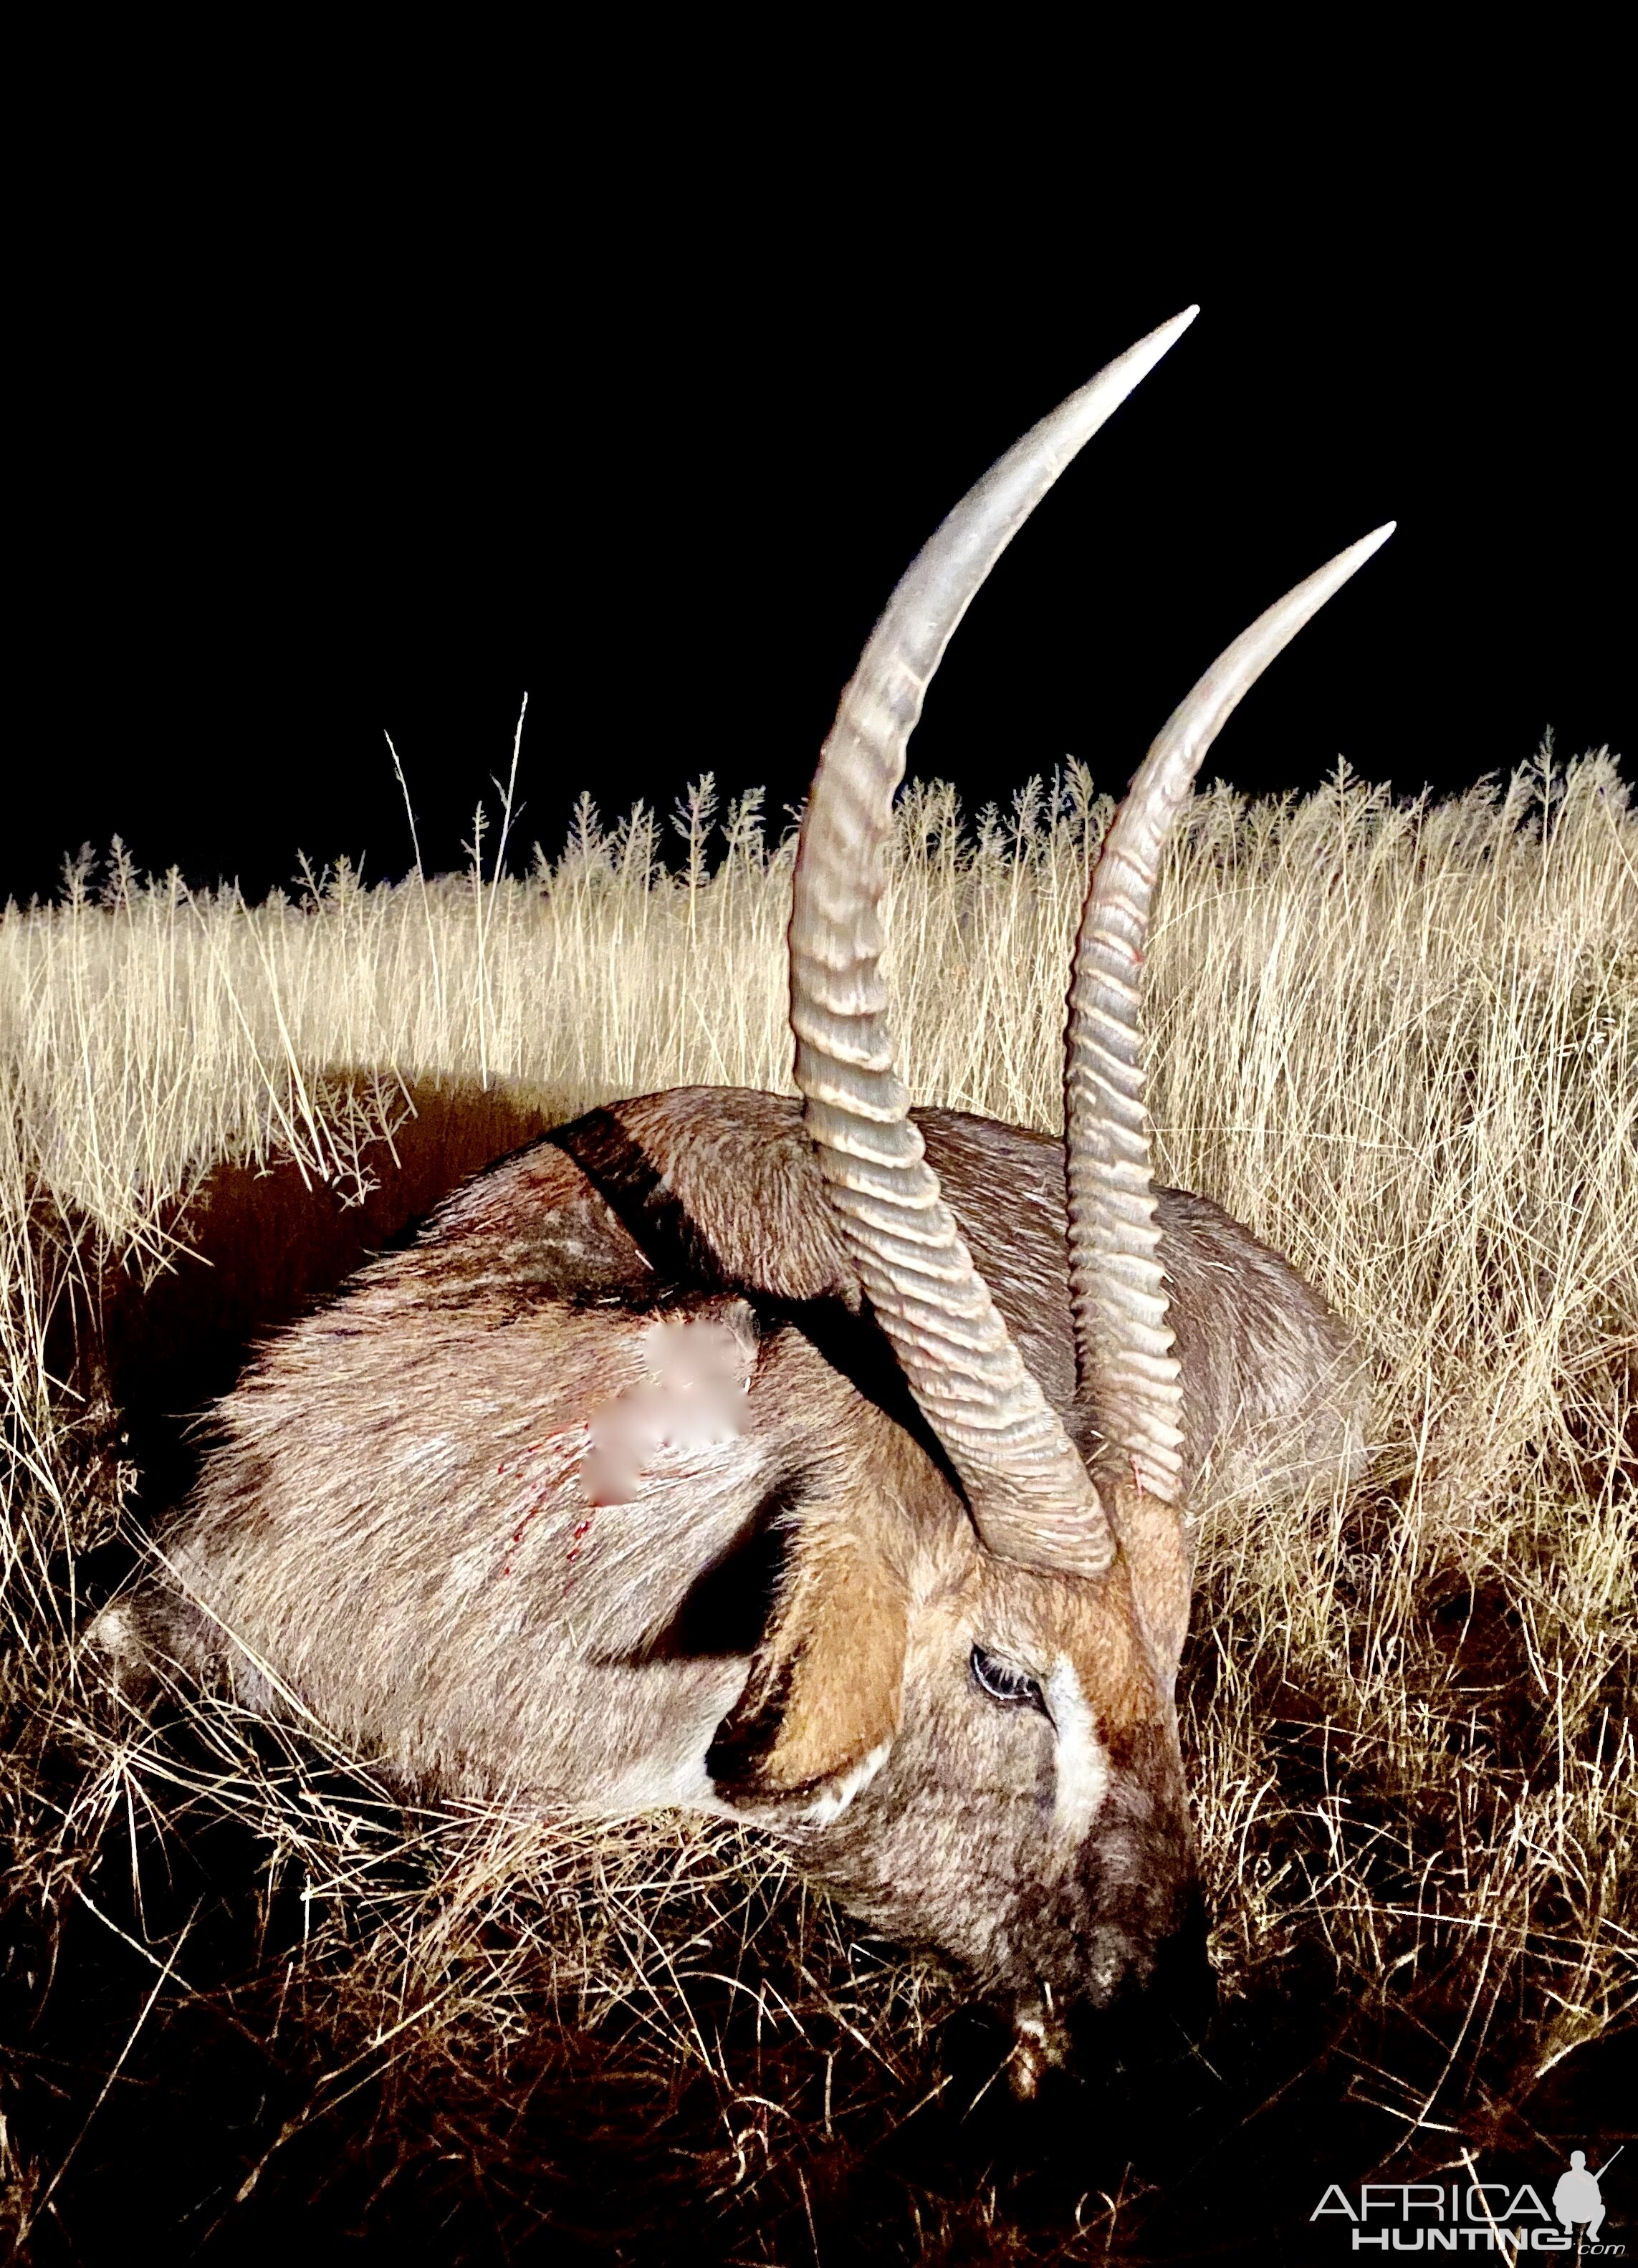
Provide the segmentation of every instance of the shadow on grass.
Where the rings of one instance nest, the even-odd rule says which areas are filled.
[[[402,1238],[447,1194],[480,1171],[543,1134],[569,1114],[552,1108],[549,1099],[495,1088],[419,1083],[405,1089],[409,1108],[390,1138],[370,1145],[368,1186],[354,1203],[283,1155],[264,1170],[227,1162],[213,1168],[189,1204],[178,1230],[187,1244],[170,1271],[144,1285],[133,1267],[111,1267],[104,1272],[93,1313],[83,1295],[60,1309],[47,1359],[57,1376],[70,1376],[88,1400],[119,1411],[122,1454],[140,1472],[139,1507],[149,1514],[176,1500],[193,1476],[188,1425],[207,1404],[231,1388],[253,1343],[332,1293],[363,1261]]]

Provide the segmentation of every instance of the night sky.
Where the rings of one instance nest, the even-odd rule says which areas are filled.
[[[50,892],[63,852],[122,835],[141,866],[263,890],[291,879],[298,852],[365,858],[366,879],[404,873],[410,839],[383,734],[392,732],[413,790],[429,869],[460,865],[473,802],[505,763],[525,689],[519,842],[560,843],[576,795],[589,789],[609,816],[711,769],[726,792],[763,784],[774,817],[801,795],[841,684],[900,571],[964,488],[1041,413],[1136,337],[1194,299],[1200,320],[1062,482],[1004,560],[953,644],[910,754],[912,771],[953,778],[976,804],[1074,755],[1116,789],[1197,674],[1263,607],[1346,543],[1390,516],[1400,533],[1269,674],[1219,741],[1215,770],[1247,791],[1311,785],[1338,758],[1401,791],[1460,785],[1527,760],[1549,726],[1562,755],[1603,742],[1637,756],[1629,654],[1631,470],[1623,194],[1593,160],[1560,167],[1545,190],[1523,149],[1391,202],[1314,198],[1275,227],[1207,193],[1181,217],[1041,228],[979,217],[970,199],[940,220],[936,255],[857,208],[776,211],[725,174],[648,205],[638,225],[518,202],[498,239],[387,183],[318,239],[311,217],[247,194],[232,223],[162,168],[90,233],[75,309],[33,330],[29,469],[20,518],[12,778],[0,893]]]

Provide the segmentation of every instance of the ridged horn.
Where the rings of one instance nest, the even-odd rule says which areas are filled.
[[[1391,521],[1347,549],[1266,611],[1213,664],[1153,742],[1108,832],[1088,892],[1074,958],[1066,1054],[1066,1107],[1070,1272],[1080,1388],[1106,1438],[1127,1452],[1139,1488],[1174,1504],[1180,1495],[1182,1400],[1155,1223],[1148,1128],[1144,1106],[1147,1064],[1140,1019],[1143,961],[1153,892],[1164,843],[1206,752],[1233,709],[1280,652],[1394,531]]]
[[[946,519],[903,578],[867,644],[822,751],[801,833],[789,938],[796,1083],[804,1098],[804,1116],[855,1267],[915,1397],[961,1478],[981,1541],[997,1555],[1059,1572],[1100,1576],[1114,1557],[1115,1542],[1085,1465],[1015,1347],[942,1197],[895,1068],[880,964],[886,848],[909,739],[948,641],[1007,544],[1068,463],[1194,319],[1192,307],[1140,342],[1047,416],[998,461]]]

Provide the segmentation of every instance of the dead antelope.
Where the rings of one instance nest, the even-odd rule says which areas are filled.
[[[1211,667],[1150,748],[1105,842],[1079,932],[1068,1007],[1066,1142],[947,1110],[912,1111],[894,1065],[881,970],[883,854],[909,737],[947,642],[1003,549],[1066,465],[1182,333],[1192,309],[1135,346],[1019,441],[951,514],[904,578],[868,643],[821,756],[801,836],[789,944],[796,1084],[803,1099],[700,1087],[612,1105],[513,1157],[453,1196],[408,1249],[375,1259],[331,1303],[270,1344],[222,1403],[199,1486],[164,1540],[165,1588],[107,1610],[99,1631],[116,1657],[166,1653],[200,1672],[225,1662],[260,1706],[301,1705],[424,1787],[609,1815],[675,1805],[759,1822],[852,1911],[896,1938],[935,1948],[1012,2012],[1021,2090],[1063,2051],[1065,2013],[1149,1979],[1169,1942],[1199,1927],[1199,1903],[1173,1692],[1188,1614],[1193,1528],[1206,1489],[1283,1491],[1315,1469],[1352,1469],[1361,1454],[1362,1374],[1346,1329],[1288,1265],[1206,1200],[1151,1185],[1140,1017],[1145,926],[1166,833],[1217,730],[1265,666],[1391,532],[1368,535],[1271,608]]]

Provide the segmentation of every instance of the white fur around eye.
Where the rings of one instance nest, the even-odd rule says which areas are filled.
[[[1107,1794],[1110,1774],[1110,1763],[1072,1661],[1062,1656],[1044,1685],[1046,1701],[1057,1734],[1054,1826],[1067,1839],[1079,1842],[1088,1833]]]

